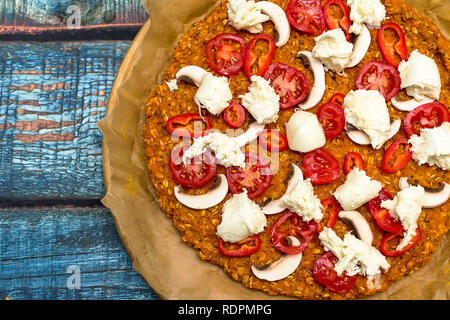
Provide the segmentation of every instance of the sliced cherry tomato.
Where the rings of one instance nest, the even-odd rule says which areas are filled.
[[[365,64],[360,71],[357,77],[356,82],[356,89],[374,90],[378,90],[384,97],[386,101],[390,101],[398,92],[400,89],[400,79],[399,72],[392,66],[388,64],[376,61],[372,61]]]
[[[287,138],[277,130],[275,129],[266,129],[268,130],[263,130],[262,132],[259,136],[259,144],[266,149],[270,151],[274,151],[277,152],[285,150],[288,146]]]
[[[316,224],[313,220],[309,222],[304,222],[298,214],[291,212],[287,212],[280,216],[270,229],[269,233],[272,241],[276,249],[287,254],[299,254],[303,252],[309,244],[313,238],[315,233]],[[288,243],[288,236],[300,236],[304,240],[297,246],[293,246]]]
[[[450,113],[446,106],[439,102],[435,101],[420,106],[414,109],[408,113],[404,121],[404,130],[408,137],[412,135],[420,135],[420,130],[424,128],[432,128],[440,126],[444,122],[450,121]]]
[[[338,261],[338,258],[331,252],[327,252],[315,261],[313,268],[313,274],[315,279],[321,284],[326,287],[330,290],[339,293],[343,293],[349,291],[355,284],[358,275],[351,276],[347,276],[345,270],[341,276],[338,276],[334,269],[335,265]]]
[[[183,187],[197,188],[203,186],[211,180],[215,175],[217,166],[215,158],[211,152],[207,151],[201,155],[192,159],[185,165],[182,160],[182,156],[185,150],[189,148],[188,144],[180,147],[175,147],[172,151],[169,163],[170,169],[174,179],[177,184]]]
[[[344,131],[345,127],[345,116],[343,108],[334,103],[328,102],[321,105],[317,111],[317,115],[318,119],[322,126],[324,130],[326,139],[330,140],[337,137]]]
[[[355,168],[355,167],[361,170],[365,170],[365,166],[364,161],[360,154],[359,154],[355,152],[351,152],[346,155],[346,156],[344,160],[344,164],[343,167],[345,174],[347,174]]]
[[[351,38],[351,33],[349,33],[349,29],[351,24],[350,15],[350,10],[344,2],[340,0],[328,0],[323,7],[323,12],[326,25],[329,30],[341,28],[344,32],[348,42]]]
[[[247,190],[249,199],[254,199],[260,195],[270,186],[273,176],[269,163],[260,156],[254,153],[248,152],[246,154],[246,164],[244,168],[235,166],[226,168],[226,174],[228,183],[231,193],[235,194],[242,193],[244,188]]]
[[[340,172],[340,163],[336,159],[330,152],[325,149],[321,148],[305,154],[303,161],[304,172],[306,177],[312,180],[310,181],[315,184],[326,184],[335,181],[339,178]]]
[[[259,34],[250,41],[245,57],[244,67],[244,71],[248,78],[254,75],[260,76],[262,77],[266,72],[269,67],[275,53],[276,47],[275,41],[270,35],[266,34]]]
[[[221,254],[225,256],[234,257],[242,257],[250,255],[258,251],[261,245],[261,241],[259,235],[252,235],[236,243],[232,243],[226,242],[221,238],[218,239],[218,248]]]
[[[339,93],[335,93],[330,99],[329,101],[330,103],[334,103],[340,106],[343,106],[345,96],[343,94]]]
[[[244,109],[239,103],[235,102],[231,102],[229,106],[225,109],[223,114],[225,123],[230,127],[233,128],[237,128],[243,125],[245,121],[245,111]]]
[[[400,233],[403,231],[403,227],[401,223],[393,219],[389,213],[388,209],[386,209],[381,207],[381,202],[387,200],[392,200],[393,198],[389,192],[389,191],[384,188],[379,192],[379,195],[377,197],[369,201],[368,205],[369,209],[377,224],[381,229],[390,233]]]
[[[407,60],[407,50],[405,36],[400,26],[393,22],[389,22],[382,25],[378,31],[377,36],[377,42],[383,57],[389,64],[397,68],[399,64],[402,60]]]
[[[325,29],[325,20],[324,18],[321,4],[321,0],[290,0],[287,6],[286,13],[288,20],[292,27],[293,27],[299,31],[314,35],[318,35],[322,34]]]
[[[210,67],[217,73],[223,76],[230,77],[237,74],[242,68],[244,64],[245,55],[247,50],[247,45],[245,39],[238,34],[222,33],[210,40],[206,45],[206,59]]]
[[[416,234],[403,249],[399,251],[397,249],[396,251],[397,244],[393,249],[393,246],[389,246],[388,243],[392,240],[398,237],[402,238],[402,233],[390,233],[383,237],[381,241],[380,248],[381,253],[386,256],[390,257],[394,257],[399,256],[403,254],[413,247],[419,241],[421,237],[421,229],[418,227],[416,230]]]
[[[188,113],[175,116],[169,119],[166,124],[166,129],[172,134],[176,136],[182,137],[193,138],[197,138],[201,136],[206,135],[211,128],[211,123],[209,119],[205,116],[201,117],[200,114],[194,113]]]
[[[328,217],[327,224],[326,222],[326,227],[331,228],[333,228],[338,219],[339,205],[337,201],[333,198],[330,198],[326,199],[320,200],[323,208],[322,212],[324,217]],[[318,223],[316,226],[317,231],[320,233],[323,229],[322,224]]]
[[[409,148],[410,146],[407,138],[402,138],[395,141],[385,152],[382,159],[382,163],[380,168],[383,172],[388,173],[394,173],[404,168],[408,162],[412,157],[412,153]]]
[[[264,78],[269,81],[276,92],[280,97],[280,109],[284,109],[289,108],[299,103],[305,99],[309,90],[309,81],[301,71],[281,63],[277,62],[270,65],[269,69],[265,72]]]

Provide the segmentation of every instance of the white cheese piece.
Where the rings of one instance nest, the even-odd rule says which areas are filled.
[[[353,22],[350,27],[349,32],[356,34],[360,34],[362,30],[362,24],[366,23],[370,28],[378,28],[381,26],[381,22],[385,19],[386,13],[385,6],[378,0],[347,0],[347,3],[350,7],[350,18]]]
[[[419,135],[412,135],[408,141],[411,145],[410,150],[413,154],[413,158],[420,165],[427,163],[431,166],[435,165],[444,170],[450,170],[450,122],[444,122],[441,126],[433,128],[426,128],[421,130]]]
[[[286,194],[281,198],[283,203],[292,211],[297,213],[305,221],[309,221],[314,220],[319,223],[323,217],[322,211],[323,207],[320,201],[314,193],[314,189],[309,178],[305,180],[299,180],[293,188]]]
[[[425,197],[425,189],[421,186],[410,186],[397,193],[393,200],[386,200],[381,202],[381,207],[388,209],[391,216],[401,222],[405,232],[404,237],[399,244],[397,248],[398,251],[402,250],[416,234],[417,225],[417,221],[421,213]]]
[[[357,209],[364,204],[378,196],[379,191],[382,189],[382,183],[372,179],[366,175],[366,172],[355,167],[348,174],[344,183],[335,190],[334,196],[339,202],[344,210],[348,211]]]
[[[323,147],[326,142],[325,134],[323,128],[315,114],[299,110],[294,113],[286,124],[286,131],[289,149],[305,153]]]
[[[401,61],[398,67],[398,70],[400,74],[401,82],[401,89],[406,89],[407,94],[418,100],[422,100],[426,97],[430,97],[439,100],[441,89],[441,82],[439,70],[434,60],[420,53],[415,49],[410,55],[408,61]]]
[[[262,232],[267,223],[266,217],[258,204],[248,198],[246,189],[242,194],[234,194],[233,197],[225,202],[222,209],[222,221],[217,227],[217,235],[225,241],[235,243],[240,241],[253,234],[256,234]]]
[[[256,6],[253,0],[248,1],[244,0],[229,0],[227,5],[229,22],[233,27],[239,30],[244,29],[252,33],[261,33],[263,29],[262,23],[270,20],[269,16],[262,14],[261,9]]]
[[[242,106],[246,108],[257,122],[265,124],[275,122],[278,118],[278,113],[280,109],[280,105],[279,104],[280,98],[267,80],[259,76],[253,76],[249,79],[253,82],[249,87],[246,94],[239,96],[242,100]]]
[[[169,81],[164,82],[167,84],[167,85],[170,91],[173,92],[177,90],[178,90],[177,80],[175,79],[173,79]]]
[[[229,104],[233,96],[231,91],[229,87],[229,83],[227,77],[218,77],[208,72],[204,76],[198,89],[193,99],[200,109],[202,107],[207,109],[211,114],[217,115],[221,113]]]
[[[315,45],[312,51],[312,56],[321,61],[324,66],[326,71],[330,70],[342,75],[345,66],[349,63],[353,53],[353,44],[347,41],[344,33],[341,28],[337,28],[323,33],[315,38]]]
[[[378,149],[388,140],[391,127],[389,111],[384,98],[378,90],[352,90],[344,97],[344,110],[346,122],[354,126],[368,135],[373,148]]]

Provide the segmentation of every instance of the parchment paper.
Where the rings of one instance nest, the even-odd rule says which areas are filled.
[[[191,22],[208,13],[216,4],[216,0],[143,0],[150,14],[150,19],[143,27],[132,44],[122,64],[111,93],[106,117],[98,124],[103,133],[104,176],[107,193],[102,201],[111,211],[118,231],[133,262],[133,266],[162,299],[288,299],[284,297],[272,297],[260,291],[247,289],[240,283],[229,278],[222,269],[200,259],[195,250],[183,242],[179,233],[155,201],[154,191],[146,168],[143,142],[141,136],[144,117],[144,105],[153,88],[170,62],[171,54],[179,36],[187,30]],[[435,254],[432,261],[418,271],[393,285],[386,291],[369,299],[449,299],[450,268],[449,239],[448,234]],[[439,1],[410,0],[431,17],[442,29],[445,24],[448,35],[449,15],[442,14]],[[431,7],[423,3],[434,3]]]

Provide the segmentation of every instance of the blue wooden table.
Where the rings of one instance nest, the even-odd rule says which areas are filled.
[[[99,203],[105,193],[102,170],[102,136],[96,124],[105,114],[109,94],[116,74],[133,37],[148,16],[139,0],[2,0],[0,4],[0,299],[159,299],[134,269],[116,230],[109,211]],[[72,27],[78,21],[80,26]]]

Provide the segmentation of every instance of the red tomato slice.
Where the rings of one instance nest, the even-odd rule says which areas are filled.
[[[360,154],[359,154],[355,152],[351,152],[346,155],[346,156],[344,160],[344,164],[343,168],[346,175],[347,174],[355,167],[360,169],[361,170],[365,170],[365,166],[364,161]]]
[[[246,189],[248,193],[248,197],[251,199],[255,199],[265,191],[269,187],[273,177],[269,163],[261,157],[255,153],[247,152],[246,155],[246,164],[244,168],[236,167],[228,167],[226,170],[226,174],[228,183],[231,193],[236,194],[242,193]]]
[[[333,228],[338,219],[339,205],[337,201],[333,198],[329,198],[327,199],[321,200],[321,205],[322,203],[323,208],[322,212],[324,217],[328,217],[327,224],[326,222],[326,227],[331,228]],[[319,223],[316,226],[316,231],[320,233],[323,229],[322,225],[323,224]]]
[[[259,34],[251,40],[251,41],[246,52],[244,66],[244,71],[248,78],[254,75],[260,76],[262,77],[266,72],[269,67],[275,53],[276,47],[275,41],[270,35],[266,34]]]
[[[250,255],[258,251],[261,245],[261,241],[259,235],[252,235],[236,243],[232,243],[226,242],[221,238],[218,239],[218,248],[221,254],[225,256],[234,257],[242,257]]]
[[[382,159],[382,163],[380,168],[383,172],[388,173],[394,173],[404,168],[408,162],[412,157],[412,153],[409,149],[410,146],[407,138],[402,138],[395,141],[385,152]]]
[[[400,79],[399,72],[391,65],[376,61],[372,61],[365,64],[360,71],[357,77],[356,82],[356,89],[374,90],[378,90],[384,97],[386,101],[390,101],[398,92],[400,89]]]
[[[450,113],[446,106],[439,102],[435,101],[420,106],[414,109],[408,113],[404,121],[404,130],[408,137],[412,135],[420,135],[420,130],[424,128],[432,128],[440,126],[444,122],[450,122]]]
[[[416,230],[416,236],[413,237],[408,244],[402,250],[398,251],[396,250],[397,244],[394,246],[389,246],[388,243],[392,240],[398,237],[402,238],[402,233],[392,233],[385,235],[381,241],[380,248],[381,253],[386,256],[391,257],[395,257],[399,256],[403,254],[413,247],[413,246],[417,244],[421,237],[421,229],[418,227]]]
[[[379,193],[377,197],[368,202],[368,206],[371,213],[375,220],[376,220],[377,224],[381,229],[390,233],[395,233],[395,234],[403,232],[403,228],[402,224],[398,221],[394,220],[390,215],[388,210],[381,207],[381,202],[385,200],[392,200],[393,198],[389,192],[384,187]]]
[[[407,60],[407,50],[405,36],[400,26],[393,22],[389,22],[382,25],[378,31],[377,36],[377,42],[383,57],[389,64],[397,68],[399,64],[402,60]]]
[[[345,115],[343,109],[339,105],[329,102],[328,103],[322,104],[319,108],[317,112],[317,117],[322,126],[324,130],[326,139],[330,140],[337,137],[344,131],[345,127]]]
[[[343,293],[349,291],[355,284],[358,275],[351,276],[347,276],[345,272],[339,277],[334,269],[335,264],[338,262],[338,258],[331,252],[327,252],[315,261],[313,268],[313,274],[316,280],[321,284],[326,287],[330,290],[339,293]]]
[[[340,172],[340,163],[336,159],[330,152],[325,149],[321,148],[305,154],[303,162],[304,171],[306,178],[310,178],[312,183],[317,184],[326,184],[335,181],[339,178]]]
[[[239,103],[235,102],[231,102],[229,106],[224,110],[223,114],[225,123],[230,127],[233,128],[237,128],[243,125],[245,121],[245,111],[244,109]]]
[[[273,129],[266,129],[268,130],[263,130],[262,132],[259,136],[259,144],[266,149],[272,152],[273,151],[277,152],[285,150],[288,146],[287,138],[278,131],[279,130]]]
[[[348,42],[351,38],[352,34],[348,32],[351,24],[350,15],[350,10],[344,2],[340,0],[329,0],[324,4],[323,9],[324,17],[326,25],[329,30],[341,28],[344,32]]]
[[[340,106],[343,106],[345,96],[343,94],[339,93],[335,93],[330,99],[329,101],[330,103],[334,103]]]
[[[247,50],[247,45],[244,38],[236,34],[222,33],[210,40],[206,45],[206,59],[210,67],[217,73],[223,76],[230,77],[237,74],[242,68],[244,64],[245,55]]]
[[[287,6],[286,13],[288,20],[292,27],[293,27],[299,31],[314,35],[319,35],[324,32],[325,28],[325,20],[323,14],[321,3],[321,0],[290,0]]]
[[[200,114],[194,113],[188,113],[175,116],[169,119],[166,124],[166,129],[172,134],[179,137],[196,138],[207,134],[211,128],[211,123],[209,119],[205,116],[201,117]]]
[[[270,65],[270,66],[264,76],[265,79],[269,81],[276,92],[280,97],[280,109],[284,109],[289,108],[299,103],[305,99],[309,90],[309,82],[305,75],[301,71],[281,63],[277,62]]]
[[[207,151],[200,156],[190,159],[190,162],[186,166],[182,160],[182,156],[185,150],[189,148],[188,144],[183,146],[177,147],[172,150],[169,165],[174,179],[177,184],[183,187],[197,188],[203,186],[215,176],[217,166],[215,158],[211,152]]]
[[[299,254],[303,252],[309,244],[313,238],[315,233],[315,221],[305,222],[295,213],[291,212],[287,212],[277,219],[277,220],[270,229],[269,233],[272,241],[276,249],[287,254]],[[303,241],[300,238],[300,245],[296,246],[289,245],[287,238],[288,236],[301,237]]]

